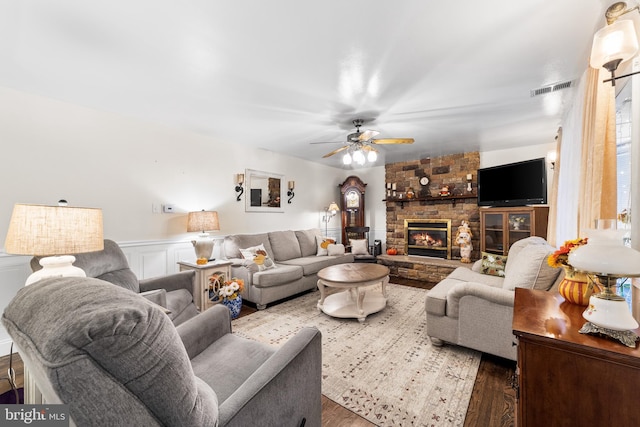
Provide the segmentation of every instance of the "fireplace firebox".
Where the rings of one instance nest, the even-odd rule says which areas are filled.
[[[451,259],[451,219],[406,219],[404,224],[405,238],[405,249],[404,253],[408,255],[414,255],[436,257],[446,259]]]

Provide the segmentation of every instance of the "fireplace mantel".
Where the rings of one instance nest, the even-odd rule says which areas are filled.
[[[434,196],[424,197],[402,198],[389,198],[381,200],[387,203],[399,203],[404,210],[404,203],[421,202],[425,202],[425,204],[429,204],[439,202],[447,202],[452,203],[454,207],[457,200],[477,199],[477,194],[473,193],[469,193],[471,194],[456,195],[433,197]]]

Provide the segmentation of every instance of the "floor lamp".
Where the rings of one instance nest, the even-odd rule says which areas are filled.
[[[335,202],[333,202],[326,208],[325,209],[325,214],[322,218],[322,220],[325,224],[325,237],[327,237],[328,231],[328,224],[331,219],[335,216],[340,209],[339,208]]]

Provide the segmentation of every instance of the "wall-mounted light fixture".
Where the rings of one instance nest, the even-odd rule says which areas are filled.
[[[468,174],[466,175],[467,183],[467,192],[471,193],[472,191],[472,174]]]
[[[615,80],[633,75],[640,72],[636,72],[619,76],[615,76],[615,71],[621,63],[628,60],[634,56],[638,50],[638,42],[634,25],[631,20],[618,20],[619,17],[635,10],[640,10],[638,6],[628,9],[625,2],[616,2],[607,9],[605,14],[607,25],[598,31],[594,36],[590,60],[591,67],[598,69],[602,67],[611,73],[611,78],[602,82],[611,82],[612,86],[615,86]]]
[[[340,210],[338,206],[335,202],[331,202],[329,206],[324,210],[325,213],[321,221],[325,223],[325,237],[328,233],[328,224],[329,222],[337,213]]]
[[[243,187],[244,181],[244,174],[236,174],[236,183],[235,190],[237,194],[237,198],[236,199],[237,201],[241,201],[241,197],[244,191]]]
[[[547,152],[546,160],[550,165],[550,169],[553,170],[555,169],[555,166],[557,158],[557,152],[554,150]]]
[[[291,204],[291,200],[293,199],[295,195],[294,192],[295,186],[295,182],[293,181],[288,181],[288,189],[287,196],[289,197],[288,202],[288,204]]]

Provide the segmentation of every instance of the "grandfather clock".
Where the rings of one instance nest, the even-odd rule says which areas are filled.
[[[339,186],[341,194],[340,200],[341,206],[342,228],[342,242],[347,242],[345,227],[364,227],[365,191],[365,187],[368,185],[364,183],[356,176],[350,176]]]

